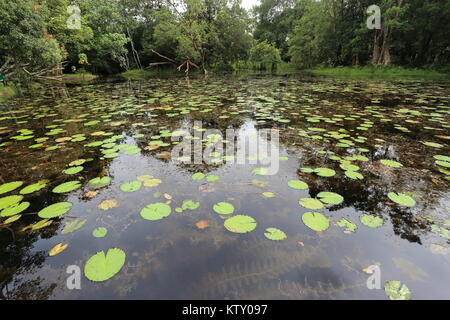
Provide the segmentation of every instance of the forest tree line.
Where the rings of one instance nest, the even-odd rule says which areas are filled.
[[[193,67],[205,70],[231,70],[239,61],[254,65],[273,65],[283,61],[300,68],[348,66],[373,64],[386,66],[391,65],[426,68],[441,68],[450,65],[450,0],[263,0],[251,10],[243,9],[241,0],[13,0],[0,0],[0,71],[11,78],[24,76],[33,77],[45,77],[62,70],[67,73],[85,70],[95,73],[115,73],[127,70],[180,65],[189,61]],[[381,29],[370,30],[367,26],[367,8],[375,3],[381,10]],[[77,5],[81,10],[79,30],[66,27],[70,14],[66,9],[71,5]]]

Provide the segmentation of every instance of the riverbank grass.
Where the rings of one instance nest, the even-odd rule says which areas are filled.
[[[442,73],[434,70],[424,69],[410,69],[398,67],[382,67],[367,66],[363,67],[347,67],[325,68],[318,68],[306,70],[315,74],[324,75],[340,76],[363,77],[369,77],[373,76],[378,77],[409,77],[432,78],[450,78],[450,74]]]
[[[16,94],[16,90],[11,86],[6,86],[0,83],[0,101],[2,101],[11,98]]]

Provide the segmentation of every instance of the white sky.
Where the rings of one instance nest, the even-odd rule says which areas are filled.
[[[242,0],[242,6],[247,9],[250,9],[255,5],[259,3],[259,0]]]

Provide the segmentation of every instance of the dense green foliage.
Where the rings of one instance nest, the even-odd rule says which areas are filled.
[[[321,0],[263,0],[249,12],[243,8],[240,0],[78,0],[73,3],[69,0],[28,0],[14,1],[0,0],[1,19],[0,44],[0,71],[13,78],[22,74],[39,75],[55,72],[57,66],[67,72],[114,73],[149,67],[173,67],[206,69],[227,70],[238,65],[250,65],[259,69],[269,69],[281,62],[290,62],[299,68],[348,66],[372,64],[377,65],[396,65],[408,67],[440,68],[448,65],[450,60],[450,0]],[[368,7],[376,3],[381,9],[381,29],[371,31],[366,24]],[[68,20],[73,19],[73,11],[67,10],[72,3],[78,5],[81,13],[80,28],[74,29],[68,28]]]
[[[271,41],[288,54],[282,56],[303,67],[312,67],[320,64],[326,66],[341,66],[373,64],[387,65],[392,64],[413,67],[440,67],[448,64],[450,60],[450,0],[410,0],[324,0],[320,1],[308,0],[262,0],[262,4],[254,10],[257,16],[258,24],[254,35],[257,40],[266,40]],[[367,9],[373,3],[381,8],[381,30],[372,30],[367,27],[366,21],[369,16]]]

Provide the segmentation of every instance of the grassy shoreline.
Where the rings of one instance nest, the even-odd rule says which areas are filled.
[[[315,74],[322,75],[338,76],[367,77],[408,77],[431,78],[450,78],[450,74],[442,73],[438,71],[434,70],[424,69],[411,69],[399,67],[378,67],[366,66],[364,67],[346,67],[324,68],[317,68],[306,70],[307,71]]]
[[[5,86],[2,84],[0,84],[0,101],[6,100],[15,96],[16,94],[16,90],[11,86]]]
[[[70,83],[79,83],[88,82],[97,78],[99,76],[89,73],[77,73],[73,74],[64,74],[63,77],[63,82]]]

